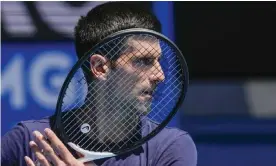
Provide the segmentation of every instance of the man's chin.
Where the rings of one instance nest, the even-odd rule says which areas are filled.
[[[140,95],[137,97],[138,99],[141,103],[151,102],[152,100],[152,95]]]
[[[150,111],[151,100],[142,100],[144,101],[140,101],[140,103],[136,106],[138,107],[136,107],[140,115],[147,115]]]

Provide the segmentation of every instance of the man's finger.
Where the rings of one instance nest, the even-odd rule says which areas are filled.
[[[71,160],[76,158],[74,158],[74,157],[66,147],[60,140],[53,131],[48,128],[47,128],[44,130],[48,138],[51,143],[51,145],[57,152],[63,160],[66,163],[70,163],[75,162]]]
[[[34,162],[31,160],[33,159],[31,159],[27,156],[24,157],[24,158],[27,165],[28,166],[35,166]]]
[[[63,164],[63,163],[57,155],[53,149],[49,144],[43,137],[39,132],[35,132],[36,140],[40,149],[44,151],[43,152],[42,154],[46,157],[47,160],[51,162],[55,165],[59,165]]]
[[[48,161],[44,155],[40,152],[36,152],[35,155],[37,159],[37,160],[40,164],[42,166],[51,166],[50,162]]]
[[[34,141],[30,141],[30,144],[29,142],[30,147],[33,152],[33,153],[41,151],[40,150],[38,146]]]
[[[41,166],[50,166],[50,164],[46,158],[42,153],[40,149],[37,144],[33,141],[30,141],[29,145],[30,145],[32,151],[35,155],[37,159],[36,163],[37,162],[39,162]]]

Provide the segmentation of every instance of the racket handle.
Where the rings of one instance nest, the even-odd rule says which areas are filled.
[[[93,161],[93,160],[105,158],[117,156],[113,153],[109,152],[97,152],[85,150],[83,149],[71,142],[68,142],[68,145],[75,150],[80,153],[84,155],[84,157],[77,159],[80,161],[84,163],[86,162]]]

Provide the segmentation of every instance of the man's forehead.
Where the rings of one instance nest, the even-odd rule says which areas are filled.
[[[140,39],[134,38],[130,38],[132,39],[128,39],[127,44],[128,50],[135,54],[135,55],[140,56],[160,56],[161,52],[161,49],[159,41],[155,38]]]

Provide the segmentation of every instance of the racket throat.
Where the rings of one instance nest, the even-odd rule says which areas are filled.
[[[112,157],[116,156],[116,154],[109,152],[97,152],[85,150],[83,149],[71,142],[68,142],[68,144],[71,148],[80,153],[84,156],[83,157],[78,159],[80,161],[84,163],[87,162],[99,159]]]

